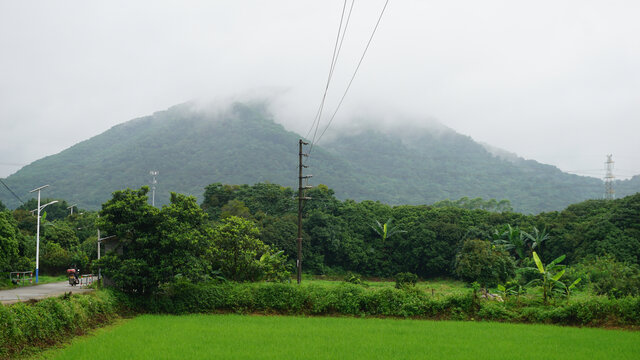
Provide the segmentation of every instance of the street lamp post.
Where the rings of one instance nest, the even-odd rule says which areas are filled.
[[[53,201],[41,206],[40,203],[41,198],[40,194],[41,190],[49,186],[50,185],[44,185],[29,192],[32,193],[38,191],[38,205],[37,210],[37,233],[36,256],[36,284],[38,283],[39,277],[39,248],[40,226],[40,221],[41,215],[40,217],[41,210],[47,206],[58,202],[57,200]]]
[[[73,214],[73,207],[74,207],[78,204],[73,204],[70,206],[66,208],[69,210],[70,210],[70,216],[74,215]]]

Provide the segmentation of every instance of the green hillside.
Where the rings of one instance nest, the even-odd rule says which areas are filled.
[[[263,104],[234,104],[224,111],[215,114],[198,110],[191,104],[187,103],[115,126],[104,133],[28,165],[6,179],[7,184],[22,197],[27,198],[29,190],[43,184],[52,184],[44,196],[52,198],[62,198],[86,208],[95,209],[110,197],[111,192],[127,187],[136,188],[151,182],[150,170],[159,170],[156,201],[160,205],[168,202],[170,190],[202,197],[204,186],[216,182],[235,184],[263,182],[271,182],[294,187],[297,180],[297,142],[299,135],[286,130],[274,120]],[[467,196],[510,200],[515,210],[534,213],[561,209],[572,203],[602,197],[603,185],[599,179],[567,174],[554,167],[527,160],[498,158],[470,138],[446,129],[435,131],[405,128],[398,132],[382,133],[371,130],[338,136],[315,147],[309,161],[313,184],[326,184],[336,191],[338,198],[359,200],[372,199],[391,204],[422,204]],[[622,196],[640,191],[640,177],[617,183],[617,195]],[[19,204],[4,188],[0,193],[0,200],[11,208]]]

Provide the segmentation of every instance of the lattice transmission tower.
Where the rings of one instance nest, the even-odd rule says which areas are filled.
[[[606,169],[606,174],[604,179],[605,183],[605,200],[613,200],[615,193],[613,185],[614,177],[613,172],[613,168],[614,162],[612,159],[612,154],[608,154],[606,163],[605,161]]]

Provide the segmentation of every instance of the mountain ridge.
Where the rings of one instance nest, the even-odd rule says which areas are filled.
[[[239,184],[243,183],[270,182],[293,187],[297,186],[297,143],[300,136],[276,122],[266,103],[235,103],[215,113],[202,110],[192,103],[185,103],[116,125],[104,132],[72,146],[59,153],[39,159],[6,178],[6,183],[21,195],[47,182],[52,185],[43,196],[67,199],[89,209],[97,208],[110,197],[111,192],[128,187],[137,188],[150,182],[149,170],[159,170],[156,200],[159,205],[167,203],[170,191],[194,195],[200,199],[206,185],[216,182]],[[519,158],[515,162],[493,154],[483,145],[466,136],[445,127],[439,131],[403,128],[397,131],[379,131],[367,129],[355,134],[338,134],[315,146],[310,158],[311,184],[324,184],[335,190],[337,197],[358,200],[377,200],[391,204],[429,204],[440,200],[473,197],[509,199],[515,210],[525,212],[560,210],[570,204],[592,198],[602,198],[603,182],[598,179],[563,173],[557,167]],[[640,176],[630,180],[617,182],[623,195],[640,191]],[[7,206],[16,207],[14,199],[6,192],[0,192],[0,198]]]

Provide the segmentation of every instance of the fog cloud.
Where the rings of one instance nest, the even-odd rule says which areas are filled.
[[[213,103],[268,95],[278,121],[304,135],[310,127],[324,89],[343,3],[339,1],[211,1],[0,2],[0,67],[3,75],[0,87],[0,177],[16,171],[19,166],[60,151],[124,121],[149,114],[189,100]],[[636,46],[640,28],[640,4],[636,1],[541,1],[528,3],[508,1],[458,1],[436,2],[391,0],[374,40],[331,130],[355,131],[373,120],[386,129],[411,124],[430,127],[438,122],[475,139],[569,171],[592,171],[588,174],[602,177],[605,154],[614,153],[619,176],[640,173],[637,139],[640,128],[640,47]],[[364,48],[384,0],[357,1],[329,93],[325,115],[332,114]]]

